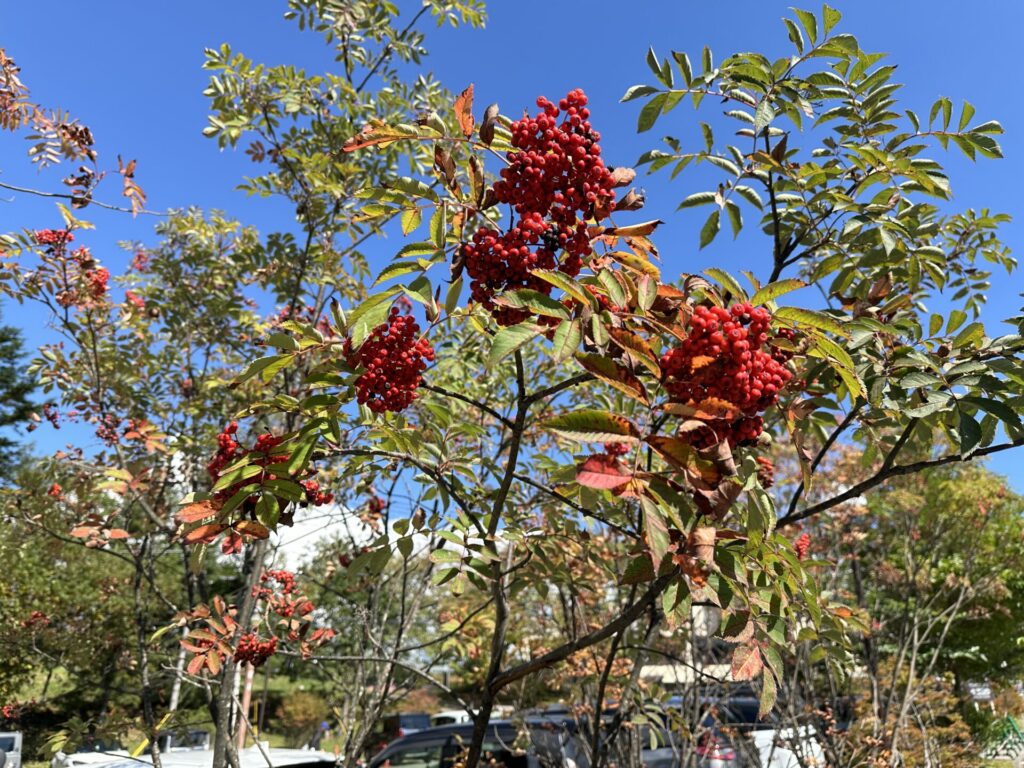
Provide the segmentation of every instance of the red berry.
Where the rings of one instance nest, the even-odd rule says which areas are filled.
[[[613,180],[600,157],[599,137],[589,124],[586,95],[578,88],[559,101],[559,108],[543,97],[536,99],[541,112],[514,122],[511,127],[513,151],[507,153],[508,165],[492,188],[496,201],[510,205],[519,219],[505,234],[482,226],[460,250],[471,281],[472,298],[489,310],[501,325],[517,324],[531,315],[529,311],[497,306],[493,301],[494,295],[510,289],[528,288],[550,295],[553,286],[530,273],[535,269],[558,270],[574,277],[580,272],[585,257],[593,253],[585,221],[592,216],[599,198],[611,209]],[[566,111],[566,117],[559,123],[560,110]]]
[[[763,349],[769,338],[771,316],[767,310],[739,302],[730,308],[696,306],[690,322],[690,333],[682,343],[661,356],[663,383],[673,402],[696,405],[709,401],[727,404],[736,414],[730,418],[709,419],[705,428],[686,431],[680,438],[702,448],[727,440],[733,445],[752,443],[761,433],[764,424],[759,414],[777,402],[779,390],[791,379],[792,373],[785,365],[791,355],[775,348]],[[784,328],[774,337],[792,339],[792,332]]]
[[[365,369],[356,380],[357,400],[375,412],[402,411],[416,398],[416,390],[422,382],[422,375],[427,363],[434,360],[434,351],[427,338],[419,336],[419,327],[412,315],[401,315],[398,307],[393,307],[388,320],[375,328],[360,348],[354,352],[350,340],[345,340],[344,353],[350,366]]]

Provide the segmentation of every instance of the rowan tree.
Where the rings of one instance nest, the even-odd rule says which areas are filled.
[[[836,28],[841,15],[829,7],[785,21],[792,52],[773,60],[758,54],[733,54],[717,64],[706,48],[695,65],[685,53],[647,57],[657,84],[633,86],[623,99],[640,100],[639,130],[676,117],[688,100],[705,115],[703,146],[690,151],[675,139],[640,158],[640,165],[680,173],[693,163],[711,164],[723,174],[717,189],[687,194],[681,207],[710,206],[698,243],[711,243],[725,218],[736,233],[743,227],[742,204],[754,208],[766,237],[766,268],[743,283],[721,268],[677,278],[662,273],[679,257],[655,246],[658,221],[636,221],[641,196],[628,188],[636,174],[600,142],[601,119],[578,88],[555,101],[540,97],[515,120],[475,106],[472,85],[448,109],[405,121],[371,120],[342,147],[349,158],[411,145],[433,152],[427,172],[362,187],[345,199],[365,222],[399,219],[408,241],[374,281],[376,292],[346,307],[336,305],[327,325],[293,324],[239,379],[270,383],[303,365],[292,400],[262,398],[251,411],[291,420],[275,470],[295,476],[321,458],[349,477],[416,472],[441,511],[399,522],[348,568],[351,576],[379,573],[420,534],[448,541],[433,553],[440,583],[490,598],[494,626],[468,763],[475,766],[490,711],[503,689],[613,637],[658,606],[665,620],[687,616],[694,601],[721,608],[723,636],[735,643],[732,677],[759,680],[763,712],[772,709],[784,651],[796,641],[814,642],[829,659],[841,658],[847,630],[861,628],[855,614],[820,595],[802,563],[806,540],[797,546],[777,527],[811,518],[892,478],[1020,446],[1020,317],[1013,334],[991,337],[981,319],[988,262],[1010,271],[1016,265],[995,233],[1006,217],[986,211],[944,212],[951,184],[927,151],[952,144],[972,158],[1000,157],[998,122],[976,122],[973,107],[938,99],[923,118],[897,106],[893,67]],[[569,576],[543,561],[543,546],[563,526],[603,526],[634,541],[630,556],[608,564],[608,584],[636,595],[607,621],[521,663],[506,656],[513,595]],[[831,497],[805,502],[817,468],[832,449],[849,441],[862,445],[875,473]],[[766,445],[790,441],[800,457],[801,483],[778,513],[767,490]],[[242,459],[220,479],[274,509],[279,498],[264,469]],[[213,500],[203,524],[229,525],[240,513]],[[922,310],[939,293],[956,305],[945,317]],[[721,143],[724,127],[739,140]]]

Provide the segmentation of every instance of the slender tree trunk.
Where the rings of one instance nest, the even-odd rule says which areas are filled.
[[[149,539],[145,537],[135,558],[135,571],[133,583],[133,593],[137,648],[141,689],[141,702],[151,757],[155,768],[161,768],[161,760],[149,669],[149,664],[147,644],[148,640],[148,621],[141,593],[144,567],[144,559],[147,555]]]
[[[180,701],[181,690],[187,656],[187,652],[183,644],[179,644],[178,652],[175,667],[175,676],[172,685],[168,707],[168,712],[173,712],[177,711]],[[181,639],[183,642],[187,639],[189,633],[188,626],[182,628]]]
[[[232,720],[232,711],[235,699],[234,683],[238,672],[238,665],[230,658],[225,661],[220,680],[220,688],[214,700],[211,715],[216,726],[214,744],[212,768],[226,768],[227,764],[234,768],[239,768],[238,756],[233,735],[236,725]],[[269,545],[268,540],[257,540],[251,547],[244,567],[245,581],[237,600],[238,611],[236,617],[240,634],[249,631],[256,603],[253,591],[261,575]]]

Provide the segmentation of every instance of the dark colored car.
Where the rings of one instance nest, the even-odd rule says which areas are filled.
[[[381,730],[377,735],[377,743],[381,745],[389,743],[395,739],[403,737],[431,727],[430,715],[425,713],[399,713],[385,716],[381,722]]]
[[[483,746],[485,763],[512,768],[562,768],[568,759],[573,760],[582,768],[587,762],[578,752],[578,745],[567,725],[548,718],[538,718],[526,721],[523,733],[512,721],[494,721],[489,725]],[[371,759],[369,768],[451,768],[470,743],[474,727],[472,723],[462,723],[425,729],[403,737],[393,742]]]

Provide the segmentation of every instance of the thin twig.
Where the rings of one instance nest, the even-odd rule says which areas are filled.
[[[51,192],[22,187],[0,181],[0,188],[22,193],[35,195],[40,197],[66,199],[74,201],[84,199],[78,196],[67,193]],[[172,215],[171,211],[162,212],[145,209],[134,210],[130,208],[115,205],[92,199],[89,199],[87,204],[118,212],[129,213],[133,215],[142,214],[163,217]]]

